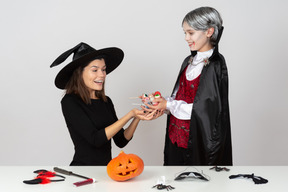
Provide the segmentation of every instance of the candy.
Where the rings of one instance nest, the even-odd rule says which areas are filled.
[[[158,91],[154,92],[156,93],[150,94],[149,95],[144,93],[141,97],[142,103],[143,103],[142,105],[149,109],[147,105],[147,104],[155,106],[159,104],[158,103],[154,103],[153,100],[156,98],[161,98],[161,93]]]
[[[154,97],[157,98],[161,98],[161,93],[158,91],[157,90],[154,94]]]

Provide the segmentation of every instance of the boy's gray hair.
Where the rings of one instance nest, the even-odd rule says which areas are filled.
[[[200,7],[188,13],[187,13],[182,22],[182,26],[185,21],[191,28],[192,28],[196,30],[206,31],[207,30],[210,28],[214,28],[214,32],[212,36],[211,37],[211,44],[214,45],[216,44],[219,31],[222,27],[223,20],[222,19],[218,11],[215,9],[211,7]]]

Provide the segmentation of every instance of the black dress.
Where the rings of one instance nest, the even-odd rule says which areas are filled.
[[[105,128],[113,123],[118,120],[113,104],[109,96],[107,103],[100,99],[92,99],[90,104],[85,104],[81,98],[74,94],[66,94],[63,98],[61,102],[62,110],[70,135],[72,140],[74,144],[75,152],[73,159],[70,165],[107,165],[112,158],[111,151],[111,140],[107,140],[107,137],[105,133]],[[116,145],[121,148],[126,146],[129,141],[124,137],[124,129],[122,128],[113,138]]]

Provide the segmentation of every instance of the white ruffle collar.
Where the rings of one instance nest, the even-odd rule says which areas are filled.
[[[194,56],[191,64],[193,65],[197,65],[203,62],[203,61],[208,59],[212,55],[215,48],[213,48],[209,50],[204,52],[196,52],[198,53]]]

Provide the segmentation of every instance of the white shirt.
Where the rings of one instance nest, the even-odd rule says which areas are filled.
[[[192,110],[193,106],[193,103],[188,103],[182,100],[175,100],[176,95],[179,88],[179,83],[172,95],[172,97],[166,97],[167,103],[166,109],[169,110],[172,115],[179,119],[185,120],[189,120],[191,117]],[[196,78],[200,75],[204,65],[204,59],[205,59],[209,58],[212,54],[214,50],[214,48],[204,52],[197,52],[197,53],[193,59],[192,63],[188,65],[186,72],[186,80],[191,81]]]

